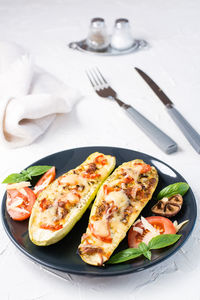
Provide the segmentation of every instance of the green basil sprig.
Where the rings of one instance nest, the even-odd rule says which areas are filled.
[[[164,248],[171,245],[175,243],[180,239],[181,235],[175,234],[161,234],[151,239],[148,244],[149,249],[153,250],[154,249],[159,249]]]
[[[115,264],[124,262],[138,257],[144,255],[147,259],[151,260],[151,250],[156,249],[160,249],[171,245],[175,243],[180,239],[181,235],[175,234],[163,234],[155,237],[151,239],[147,246],[143,241],[139,244],[138,248],[129,248],[119,252],[113,256],[109,259],[108,264]]]
[[[144,242],[142,242],[138,245],[138,249],[142,252],[140,253],[145,256],[147,259],[151,260],[151,252],[149,246],[148,248],[148,244],[147,246]]]
[[[118,252],[118,253],[111,257],[107,263],[110,264],[115,264],[125,262],[125,261],[133,259],[138,257],[142,255],[142,253],[140,249],[138,248],[129,248],[127,249],[126,249],[122,251]]]
[[[164,197],[168,197],[168,198],[176,194],[179,194],[183,196],[188,190],[189,189],[189,185],[187,183],[183,182],[177,182],[179,183],[175,183],[168,186],[161,190],[157,196],[158,201],[159,200],[163,198]]]
[[[4,179],[2,183],[12,184],[13,183],[18,183],[22,181],[25,181],[30,180],[35,176],[41,175],[47,172],[52,166],[41,165],[39,166],[34,166],[27,168],[29,169],[24,170],[20,173],[15,173],[11,174]]]

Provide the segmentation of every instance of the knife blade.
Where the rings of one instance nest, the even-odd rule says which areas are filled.
[[[174,121],[182,132],[192,146],[196,151],[196,152],[200,154],[200,136],[198,133],[189,123],[180,113],[179,111],[175,109],[173,103],[162,90],[147,74],[138,68],[134,68],[138,73],[155,93],[161,101],[166,107],[169,114]]]

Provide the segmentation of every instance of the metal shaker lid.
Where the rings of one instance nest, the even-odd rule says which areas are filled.
[[[94,17],[91,21],[91,26],[94,27],[100,27],[105,25],[105,22],[103,18],[97,17],[95,19]]]
[[[115,23],[115,27],[117,28],[121,28],[125,26],[129,25],[129,20],[125,18],[118,18],[120,19],[116,19]]]

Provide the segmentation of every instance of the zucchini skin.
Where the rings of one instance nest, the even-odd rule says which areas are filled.
[[[154,184],[150,190],[149,196],[139,201],[135,202],[135,206],[139,204],[140,208],[135,209],[131,214],[126,225],[119,221],[115,229],[117,231],[113,233],[112,225],[110,225],[110,231],[112,234],[112,243],[110,244],[106,242],[100,242],[97,238],[92,238],[93,242],[92,247],[97,247],[98,250],[97,253],[84,253],[84,247],[88,248],[87,247],[87,243],[85,239],[85,235],[89,234],[91,237],[90,223],[92,219],[97,213],[98,209],[101,205],[104,200],[105,203],[104,186],[107,185],[112,184],[112,182],[116,180],[119,171],[124,168],[131,167],[135,163],[145,163],[141,160],[137,159],[129,162],[124,163],[120,166],[111,174],[100,188],[93,205],[92,208],[89,220],[89,225],[87,229],[86,234],[82,236],[81,243],[78,248],[79,250],[79,254],[82,260],[88,264],[96,266],[102,266],[106,260],[107,261],[119,244],[125,237],[129,229],[135,221],[152,196],[158,183],[158,175],[156,169],[152,166],[152,178],[154,178]],[[91,239],[90,242],[91,245]]]
[[[62,228],[56,231],[52,231],[44,229],[39,228],[39,224],[43,218],[41,210],[39,205],[42,199],[47,197],[53,193],[55,191],[57,192],[58,187],[58,183],[61,177],[67,175],[71,175],[74,171],[79,169],[94,161],[97,156],[102,155],[101,153],[95,152],[90,155],[83,163],[76,168],[67,172],[59,177],[52,183],[43,190],[39,195],[33,207],[28,227],[29,235],[30,240],[37,246],[47,246],[55,243],[59,241],[63,238],[69,233],[76,223],[82,216],[88,207],[95,197],[101,185],[114,169],[116,162],[115,157],[108,155],[104,155],[108,161],[108,165],[104,166],[100,169],[100,173],[103,170],[102,176],[97,180],[96,180],[92,187],[89,189],[87,194],[82,197],[76,207],[73,208],[67,215]],[[59,192],[57,196],[58,198]]]

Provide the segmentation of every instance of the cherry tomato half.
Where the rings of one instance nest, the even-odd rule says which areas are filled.
[[[36,184],[33,190],[36,195],[37,198],[38,196],[44,188],[50,184],[50,183],[54,181],[56,174],[55,167],[53,167],[47,171],[40,179]]]
[[[102,155],[97,156],[94,161],[94,163],[98,164],[105,165],[108,163],[107,158],[103,157],[105,156],[101,154]]]
[[[13,220],[16,220],[21,221],[26,219],[30,216],[33,205],[36,199],[36,197],[34,193],[30,188],[26,187],[19,189],[8,189],[7,192],[7,200],[6,204],[8,213]]]
[[[137,248],[140,242],[144,242],[147,244],[153,236],[153,235],[149,230],[145,230],[143,226],[142,222],[138,222],[138,223],[131,227],[128,234],[128,244],[130,248]],[[153,216],[145,218],[155,229],[159,230],[160,234],[175,234],[176,232],[176,230],[172,222],[168,219],[164,217],[158,216]],[[142,235],[141,233],[134,230],[133,231],[133,227],[137,227],[143,230],[143,231]]]

